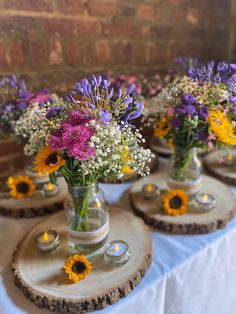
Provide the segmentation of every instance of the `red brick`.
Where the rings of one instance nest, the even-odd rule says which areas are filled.
[[[121,5],[120,11],[122,16],[127,17],[134,17],[136,13],[136,8],[133,6],[127,5],[123,5],[122,7]]]
[[[47,63],[47,59],[45,50],[44,45],[42,42],[38,41],[34,41],[29,44],[31,57],[31,62],[33,66],[39,66],[43,65]]]
[[[53,11],[53,1],[51,0],[9,0],[5,0],[5,2],[4,7],[7,9],[19,10],[36,11],[48,12]]]
[[[0,65],[4,66],[8,64],[7,53],[6,48],[6,44],[2,42],[0,42]]]
[[[96,36],[100,34],[101,34],[101,25],[99,21],[79,21],[77,24],[77,26],[78,34],[83,37],[85,37],[90,36],[88,37]]]
[[[49,19],[45,19],[44,23],[45,29],[49,34],[57,34],[61,36],[75,35],[76,33],[76,25],[74,21],[71,21],[67,19],[47,18]]]
[[[116,37],[120,38],[124,38],[137,37],[139,34],[140,36],[140,28],[134,25],[133,25],[126,23],[114,23],[110,24],[105,24],[103,25],[104,33],[105,35],[116,38]]]
[[[91,0],[87,2],[87,7],[90,15],[93,16],[104,16],[108,17],[116,15],[118,12],[117,3],[113,1],[113,2],[110,0],[106,1],[96,0]]]
[[[152,5],[150,4],[141,4],[140,6],[139,4],[138,11],[138,18],[144,20],[152,20],[154,17],[154,9]]]
[[[132,44],[125,41],[120,41],[113,44],[111,49],[112,53],[111,57],[114,64],[128,64],[132,62],[133,60],[133,51]]]
[[[99,41],[101,42],[98,42],[96,47],[97,49],[97,56],[99,64],[104,64],[108,62],[109,60],[110,55],[110,51],[108,43],[104,41]]]
[[[26,61],[25,56],[23,49],[22,43],[20,41],[18,42],[13,42],[10,46],[10,56],[11,64],[14,65],[18,66],[22,66],[24,65]]]
[[[61,42],[57,39],[50,41],[50,45],[49,50],[50,50],[49,55],[49,61],[50,65],[60,65],[63,61],[63,54]]]
[[[96,54],[95,46],[92,42],[88,42],[90,43],[85,44],[82,58],[83,62],[84,65],[89,66],[93,65],[97,65],[97,61]]]
[[[57,9],[58,11],[63,13],[64,14],[74,14],[72,15],[83,14],[85,11],[85,7],[83,1],[79,0],[59,0],[61,1],[57,1]]]
[[[67,50],[66,59],[68,64],[70,65],[74,65],[78,63],[78,50],[76,42],[69,42],[67,45]]]
[[[23,146],[19,144],[13,139],[3,139],[5,140],[0,140],[0,157],[8,156],[13,155],[18,153],[22,153],[23,155]]]

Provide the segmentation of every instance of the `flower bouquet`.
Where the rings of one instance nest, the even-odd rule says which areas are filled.
[[[141,114],[143,107],[141,103],[133,104],[133,99],[130,95],[131,90],[124,93],[120,91],[117,98],[113,99],[113,91],[108,81],[100,76],[93,76],[90,80],[84,79],[76,84],[74,89],[66,98],[66,103],[59,108],[49,104],[43,107],[34,121],[35,130],[31,136],[28,143],[25,147],[27,154],[35,155],[35,167],[38,172],[44,174],[49,174],[52,183],[55,183],[58,174],[62,175],[67,182],[70,195],[66,205],[69,210],[69,216],[68,232],[74,248],[81,250],[89,246],[100,245],[104,242],[108,232],[108,221],[107,206],[102,193],[97,186],[97,180],[102,177],[113,176],[121,179],[128,171],[135,171],[142,175],[148,174],[149,170],[145,165],[152,153],[141,146],[143,140],[138,130],[129,123]]]
[[[188,74],[177,82],[162,90],[157,98],[155,135],[159,137],[173,140],[175,153],[170,173],[169,186],[176,188],[177,182],[182,182],[181,188],[186,188],[186,182],[192,181],[196,182],[192,187],[187,187],[189,194],[195,194],[200,188],[200,166],[195,153],[195,148],[199,148],[211,150],[219,147],[223,145],[236,145],[236,137],[234,121],[233,120],[236,108],[236,64],[216,63],[212,62],[204,66],[189,69]]]

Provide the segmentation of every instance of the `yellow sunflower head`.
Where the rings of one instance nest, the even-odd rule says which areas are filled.
[[[14,198],[21,199],[29,197],[32,195],[36,188],[32,180],[27,176],[18,176],[16,177],[9,177],[8,180],[8,184],[10,191],[10,195]]]
[[[40,174],[49,174],[56,171],[57,170],[66,163],[65,162],[65,161],[61,156],[59,151],[53,150],[48,146],[47,146],[40,149],[34,161],[35,166],[34,170],[38,172]]]
[[[186,192],[182,190],[178,189],[174,190],[172,190],[166,193],[163,200],[163,205],[164,213],[168,215],[175,216],[181,215],[187,212],[188,196]]]
[[[236,145],[236,136],[234,132],[234,129],[230,120],[225,116],[223,112],[217,111],[210,111],[209,114],[209,128],[215,135],[217,140],[225,144],[232,145]]]
[[[73,281],[75,283],[86,278],[87,275],[91,272],[92,266],[91,262],[88,261],[85,256],[81,255],[75,255],[73,256],[68,258],[65,263],[64,266],[65,272],[69,275],[69,279]]]
[[[161,117],[161,119],[160,119],[158,127],[157,126],[154,130],[154,136],[161,138],[165,137],[169,133],[171,128],[170,123],[170,119],[169,119],[166,117]]]

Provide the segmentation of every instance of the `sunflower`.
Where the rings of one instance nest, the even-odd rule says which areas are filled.
[[[166,193],[165,197],[164,195],[163,205],[164,213],[168,215],[175,216],[181,215],[187,212],[188,196],[186,192],[182,190],[178,189],[174,190],[172,190]]]
[[[233,129],[231,121],[222,113],[224,112],[214,111],[210,111],[209,114],[209,128],[215,135],[217,140],[225,144],[232,145],[236,145],[236,136],[234,133],[234,129]]]
[[[21,199],[29,197],[32,195],[36,188],[32,180],[27,176],[18,176],[16,177],[9,177],[8,180],[8,184],[10,191],[10,195],[14,198]]]
[[[154,129],[154,136],[161,138],[165,137],[169,132],[171,128],[170,121],[171,120],[166,117],[162,117],[160,120],[159,126]]]
[[[36,157],[34,162],[35,166],[34,170],[35,170],[40,174],[49,174],[57,170],[66,163],[65,162],[65,161],[61,156],[59,151],[53,150],[48,146],[47,146],[40,149]]]
[[[81,255],[75,255],[73,256],[68,258],[65,263],[64,266],[65,271],[68,275],[69,273],[69,279],[73,281],[75,283],[86,278],[87,275],[91,272],[92,266],[91,262],[88,261],[85,256]]]

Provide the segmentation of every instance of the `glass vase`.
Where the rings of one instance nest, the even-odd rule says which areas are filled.
[[[65,202],[65,208],[67,215],[68,224],[67,225],[67,230],[69,250],[74,253],[85,254],[89,254],[103,246],[108,235],[109,229],[109,216],[107,203],[105,199],[104,194],[97,184],[97,183],[83,187],[73,186],[68,186],[69,193]]]
[[[188,149],[190,150],[180,149],[175,147],[175,152],[171,159],[169,170],[169,176],[167,182],[167,184],[170,189],[180,189],[184,190],[189,195],[190,201],[194,198],[201,188],[202,182],[202,171],[201,162],[198,157],[196,148]]]

